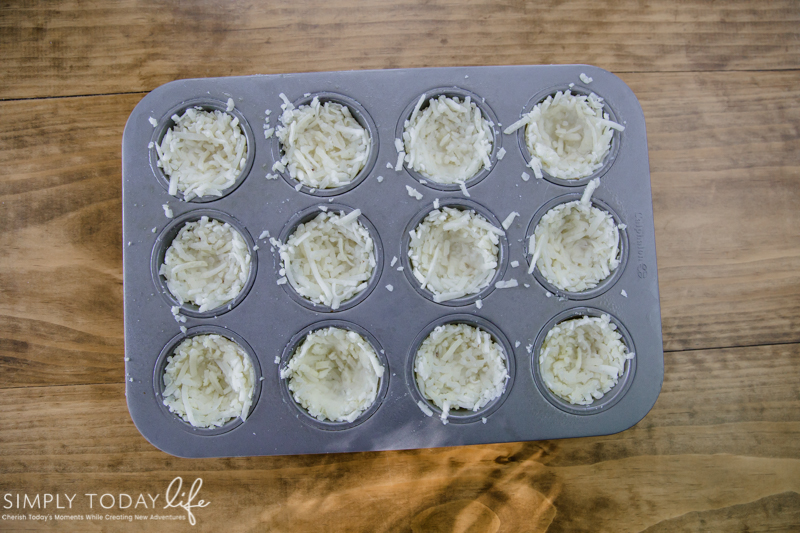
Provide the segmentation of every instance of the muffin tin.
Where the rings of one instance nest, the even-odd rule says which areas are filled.
[[[182,457],[221,457],[389,450],[602,435],[625,430],[643,418],[657,400],[663,378],[663,355],[648,155],[643,111],[632,91],[614,74],[588,65],[442,68],[313,73],[184,80],[168,83],[145,96],[130,115],[123,137],[123,228],[126,396],[133,421],[146,439],[165,452]],[[556,292],[537,273],[528,274],[527,238],[546,207],[572,200],[588,180],[536,179],[525,163],[530,157],[518,131],[508,136],[502,132],[541,99],[570,84],[576,93],[594,92],[604,98],[610,115],[626,129],[615,133],[611,155],[595,175],[602,178],[592,200],[623,224],[621,265],[610,280],[583,294]],[[277,249],[260,236],[264,230],[283,241],[294,228],[320,207],[362,211],[360,219],[375,239],[377,267],[367,290],[335,311],[303,300],[287,285],[278,285],[280,260]],[[295,404],[278,372],[306,332],[331,325],[352,328],[373,343],[387,368],[375,404],[351,425],[317,422]],[[520,214],[506,231],[496,280],[479,295],[437,304],[414,283],[407,256],[408,232],[431,209],[436,198],[439,204],[474,209],[498,226],[513,210]],[[161,405],[161,375],[167,357],[184,336],[210,332],[224,334],[241,345],[253,360],[258,379],[253,407],[246,421],[236,420],[214,430],[194,429]],[[351,185],[332,190],[295,189],[296,182],[283,172],[279,179],[265,179],[282,153],[278,139],[263,136],[265,118],[275,128],[280,116],[281,93],[298,106],[318,96],[350,106],[356,118],[371,133],[372,149],[367,165]],[[453,411],[448,424],[423,412],[412,369],[417,346],[436,325],[461,321],[487,329],[508,353],[510,378],[504,394],[476,413]],[[394,171],[397,156],[394,141],[402,132],[403,123],[422,94],[472,95],[482,112],[495,123],[492,168],[467,181],[468,199],[458,186],[439,185],[406,169]],[[185,202],[168,194],[154,147],[171,124],[171,116],[190,106],[224,110],[231,97],[248,141],[248,157],[242,177],[222,197],[200,198]],[[205,215],[229,222],[241,232],[252,253],[251,275],[244,292],[230,305],[204,314],[184,305],[185,324],[176,322],[170,308],[177,304],[157,274],[166,249],[184,222]],[[576,315],[609,313],[635,355],[615,388],[591,407],[570,406],[549,393],[539,377],[536,350],[552,324]],[[495,288],[495,281],[517,279],[515,288]],[[421,201],[409,196],[406,185],[424,195]],[[172,209],[175,218],[165,218],[163,203]],[[594,79],[589,85],[579,80],[582,72]]]

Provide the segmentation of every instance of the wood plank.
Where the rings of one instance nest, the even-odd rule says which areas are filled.
[[[710,524],[718,531],[736,531],[759,532],[784,531],[796,530],[800,522],[800,494],[793,492],[787,492],[758,500],[750,503],[702,512],[692,512],[680,517],[665,521],[646,529],[644,533],[670,533],[688,531],[705,531]]]
[[[0,389],[0,410],[6,415],[0,439],[0,494],[78,493],[73,513],[89,513],[87,493],[162,494],[175,475],[190,483],[199,476],[204,481],[199,497],[212,503],[207,508],[193,510],[202,529],[242,531],[543,531],[625,531],[742,530],[749,525],[755,531],[799,528],[800,450],[794,445],[800,435],[800,345],[692,351],[668,354],[663,392],[651,413],[638,426],[617,435],[580,439],[395,452],[265,458],[190,460],[175,458],[154,450],[137,432],[127,414],[121,384]],[[127,531],[138,524],[100,522],[82,524],[82,530]],[[149,531],[174,531],[174,523],[144,523],[137,529]],[[27,529],[45,529],[49,526],[28,522]],[[119,509],[101,513],[124,514]]]
[[[282,2],[231,1],[169,2],[139,0],[99,3],[75,0],[56,3],[41,0],[4,6],[0,19],[0,47],[3,51],[0,99],[128,92],[150,90],[173,79],[309,71],[498,64],[591,63],[616,72],[800,69],[800,4],[793,0],[743,0],[721,3],[693,0],[677,2],[643,2],[639,0],[570,1],[492,0],[446,0],[361,3],[353,0]]]
[[[800,130],[800,80],[794,72],[745,73],[630,74],[623,76],[642,101],[648,125],[665,348],[671,350],[800,342],[800,203]],[[115,96],[0,103],[0,110],[14,129],[0,133],[0,162],[7,171],[0,177],[0,246],[7,251],[0,260],[0,386],[122,382],[122,367],[120,147],[123,124],[141,95]]]
[[[121,216],[120,146],[125,120],[142,95],[100,98],[43,100],[20,103],[4,103],[1,107],[10,121],[0,133],[0,162],[5,170],[0,180],[0,245],[4,251],[0,256],[0,382],[4,384],[28,384],[121,382],[123,378]]]
[[[623,75],[643,105],[647,122],[665,350],[676,350],[723,346],[736,346],[797,341],[800,330],[800,209],[800,131],[797,126],[800,121],[800,77],[795,72],[685,75],[665,74],[656,77]]]

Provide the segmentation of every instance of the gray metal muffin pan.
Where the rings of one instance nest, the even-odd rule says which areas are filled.
[[[220,457],[392,450],[603,435],[626,430],[645,416],[658,398],[663,378],[663,352],[648,155],[644,117],[635,95],[617,76],[591,65],[444,68],[315,73],[181,80],[162,85],[142,99],[129,118],[123,136],[123,223],[126,395],[131,416],[143,436],[162,451],[182,457]],[[611,280],[586,294],[554,293],[539,275],[528,275],[527,238],[542,207],[574,199],[588,180],[535,179],[525,162],[529,157],[519,134],[501,133],[541,98],[572,83],[577,93],[592,91],[603,97],[610,112],[627,129],[615,135],[611,157],[597,174],[602,182],[592,197],[625,225],[620,271]],[[366,295],[336,311],[299,300],[286,285],[278,285],[279,253],[258,236],[267,229],[273,237],[284,236],[315,205],[357,207],[378,241],[376,274]],[[478,310],[475,296],[439,305],[412,283],[406,251],[408,225],[433,207],[434,199],[480,210],[496,223],[513,211],[521,213],[506,232],[497,280],[517,279],[518,288],[484,290]],[[387,367],[376,403],[354,424],[327,424],[312,419],[294,403],[278,373],[303,333],[329,324],[351,325],[384,352]],[[295,190],[292,178],[264,179],[281,152],[277,138],[264,139],[265,110],[272,128],[280,117],[280,92],[299,105],[318,95],[350,105],[357,119],[370,131],[373,145],[370,161],[352,186],[332,191]],[[252,356],[259,383],[250,416],[213,430],[194,429],[161,405],[161,375],[166,358],[183,336],[208,332],[227,332]],[[454,95],[475,94],[478,106],[496,122],[492,169],[467,182],[469,199],[457,187],[439,186],[407,170],[394,171],[397,155],[394,142],[407,115],[423,92],[430,97],[443,92]],[[486,328],[507,351],[511,377],[503,396],[478,412],[452,412],[449,424],[424,414],[416,402],[422,399],[411,374],[416,348],[435,325],[451,321],[471,323]],[[158,278],[157,264],[180,225],[202,213],[220,213],[243,234],[254,255],[251,280],[234,304],[207,314],[185,307],[186,324],[176,323],[170,309],[175,303]],[[170,115],[191,105],[223,109],[230,96],[249,142],[247,170],[223,197],[185,202],[169,195],[150,142],[157,142],[171,124]],[[590,407],[572,407],[550,394],[541,382],[534,350],[554,322],[585,313],[608,313],[621,328],[625,341],[636,354],[616,388]],[[421,201],[408,196],[406,184],[423,194]],[[176,218],[167,219],[161,206],[168,202]],[[589,85],[579,80],[581,72],[594,79]]]

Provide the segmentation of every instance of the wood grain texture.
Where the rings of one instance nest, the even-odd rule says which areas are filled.
[[[0,129],[0,165],[4,170],[0,182],[0,247],[3,251],[0,258],[0,384],[17,384],[121,382],[123,371],[121,202],[120,151],[122,131],[127,117],[142,95],[107,98],[42,100],[1,104],[11,126]]]
[[[641,99],[648,125],[665,350],[672,350],[800,342],[800,209],[800,129],[800,79],[794,72],[741,73],[624,74],[624,78]],[[0,113],[17,128],[0,131],[0,162],[7,171],[0,179],[0,245],[8,252],[0,257],[0,386],[121,382],[122,368],[120,144],[125,119],[142,95],[115,96],[0,103]]]
[[[779,73],[752,73],[664,74],[656,77],[623,75],[643,105],[647,122],[665,349],[674,350],[800,341],[800,209],[800,86],[798,72]]]
[[[0,10],[0,47],[3,51],[3,81],[0,85],[0,99],[147,91],[174,79],[185,78],[331,70],[499,64],[590,63],[616,72],[793,69],[800,68],[800,4],[793,0],[714,2],[702,0],[647,2],[639,0],[567,1],[502,0],[439,0],[364,3],[350,0],[280,2],[243,0],[232,1],[166,2],[154,0],[126,0],[108,3],[42,0],[10,3]]]
[[[767,531],[785,531],[800,527],[800,449],[793,445],[800,436],[800,345],[691,351],[667,354],[664,389],[652,413],[634,428],[616,435],[578,439],[395,452],[286,457],[188,460],[171,457],[155,450],[138,434],[127,413],[121,384],[22,388],[0,391],[0,410],[7,416],[0,438],[0,493],[61,491],[70,494],[163,492],[170,481],[179,475],[189,482],[200,476],[204,481],[201,497],[212,503],[207,509],[195,510],[201,530],[262,531],[600,531]],[[95,529],[107,531],[169,531],[174,526],[94,523]],[[88,502],[81,495],[82,506],[75,512],[89,513]]]
[[[800,495],[796,492],[787,492],[764,498],[747,504],[738,505],[702,512],[694,512],[662,522],[646,529],[644,533],[679,533],[697,531],[707,531],[711,528],[721,531],[771,532],[778,531],[796,531],[800,522]]]

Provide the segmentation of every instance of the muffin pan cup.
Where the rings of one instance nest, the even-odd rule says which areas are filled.
[[[262,378],[261,366],[251,346],[239,335],[224,328],[210,325],[201,325],[187,330],[186,334],[180,333],[170,340],[159,355],[154,367],[153,380],[153,391],[163,415],[173,427],[177,427],[187,432],[205,436],[214,436],[223,434],[235,429],[245,422],[247,418],[257,406],[260,397]],[[229,420],[218,427],[204,428],[195,427],[181,417],[171,412],[169,408],[163,403],[163,394],[165,387],[163,377],[169,358],[183,341],[188,338],[202,335],[219,335],[235,343],[247,354],[253,367],[254,381],[252,403],[245,419],[238,417]]]
[[[412,218],[402,236],[402,267],[408,283],[414,287],[420,295],[433,302],[435,297],[433,292],[426,288],[422,288],[419,280],[415,277],[412,263],[408,253],[411,241],[410,232],[416,229],[432,211],[437,210],[434,204],[430,203]],[[439,302],[438,305],[453,307],[461,307],[470,305],[480,299],[486,298],[495,288],[495,283],[502,279],[507,268],[509,251],[508,239],[504,236],[499,236],[498,249],[498,265],[490,282],[476,293],[467,295],[457,298]],[[484,217],[488,223],[499,229],[503,229],[501,223],[493,213],[480,204],[465,198],[452,197],[440,199],[438,210],[448,207],[464,211],[472,211]]]
[[[599,68],[586,65],[471,67],[312,73],[172,81],[146,95],[130,115],[123,137],[123,244],[126,395],[132,419],[144,437],[163,451],[182,457],[222,457],[391,450],[602,435],[625,430],[643,418],[657,400],[663,378],[663,355],[649,167],[644,116],[635,95],[619,78]],[[550,294],[528,270],[527,235],[535,215],[544,205],[576,190],[575,185],[534,179],[523,144],[501,132],[520,117],[534,98],[571,83],[599,94],[625,131],[616,135],[615,156],[609,160],[593,197],[627,226],[626,258],[611,285],[578,301],[567,295]],[[381,246],[375,277],[364,297],[337,311],[299,304],[284,286],[278,285],[280,262],[279,251],[260,235],[267,229],[275,239],[304,212],[324,205],[360,209]],[[414,218],[430,208],[437,197],[441,204],[477,205],[501,222],[513,211],[520,213],[507,230],[498,279],[518,281],[518,287],[487,290],[481,297],[481,309],[472,297],[455,305],[438,304],[421,294],[408,277],[407,231]],[[384,351],[387,368],[378,401],[358,423],[334,429],[314,424],[286,395],[279,373],[281,360],[297,337],[327,321],[349,324]],[[232,309],[175,322],[164,287],[154,280],[152,261],[177,221],[203,207],[234,219],[253,251],[254,280]],[[265,179],[280,151],[275,138],[263,138],[265,116],[274,128],[280,116],[280,92],[297,104],[316,95],[336,95],[355,104],[371,126],[373,161],[353,186],[320,194],[294,188],[291,178]],[[170,196],[154,168],[148,143],[161,133],[147,119],[163,120],[173,110],[201,100],[225,103],[230,97],[252,133],[247,172],[225,196],[206,199],[200,205]],[[495,145],[490,172],[468,183],[469,199],[458,189],[445,189],[418,181],[405,168],[396,173],[397,152],[393,143],[408,108],[424,93],[432,95],[450,87],[472,93],[494,115]],[[167,352],[186,335],[211,327],[244,345],[256,362],[260,391],[248,420],[227,425],[223,431],[196,431],[161,405],[156,376]],[[443,425],[437,416],[427,417],[418,406],[410,370],[417,344],[433,324],[452,321],[491,325],[491,333],[501,341],[514,368],[503,397],[479,415]],[[599,409],[569,409],[555,402],[537,383],[534,345],[553,320],[585,311],[610,314],[636,348],[633,369],[609,394],[614,396]],[[166,219],[161,205],[168,203],[176,219]],[[409,196],[406,185],[424,195],[421,201]],[[579,81],[581,72],[595,79],[590,85]],[[505,147],[505,157],[497,158],[500,146]]]
[[[258,265],[258,256],[255,252],[255,241],[245,227],[233,217],[221,211],[203,208],[188,211],[175,218],[160,232],[156,238],[151,254],[150,268],[155,290],[161,293],[165,301],[171,308],[175,306],[180,307],[180,313],[188,317],[199,318],[212,318],[227,312],[244,300],[256,280]],[[165,276],[159,274],[167,251],[178,234],[187,223],[199,221],[204,216],[211,220],[229,224],[243,239],[247,246],[250,256],[250,266],[246,282],[237,296],[228,302],[218,307],[201,312],[196,304],[189,302],[179,302],[175,295],[169,290]]]
[[[622,133],[614,129],[610,148],[603,160],[602,165],[591,174],[585,177],[571,179],[555,177],[549,173],[546,169],[542,168],[543,179],[555,184],[567,187],[583,187],[594,178],[601,178],[613,164],[620,149]],[[521,111],[520,117],[531,112],[533,108],[551,96],[555,96],[557,92],[563,92],[569,91],[576,96],[588,96],[594,92],[605,100],[604,96],[591,87],[594,83],[588,85],[579,80],[578,84],[561,84],[544,90],[532,97]],[[519,129],[511,135],[516,135],[519,148],[526,162],[530,162],[532,155],[527,145],[527,125]],[[607,114],[610,121],[619,123],[614,111],[606,101],[603,110],[603,115]]]
[[[583,317],[599,317],[605,314],[609,316],[611,323],[615,325],[622,338],[622,342],[627,348],[628,353],[635,353],[636,349],[630,334],[621,322],[610,313],[587,307],[576,307],[565,310],[554,317],[543,327],[534,344],[534,350],[531,355],[531,366],[533,378],[541,393],[555,406],[569,413],[580,415],[590,415],[612,407],[624,396],[632,382],[636,373],[636,357],[625,361],[623,373],[619,377],[616,385],[601,398],[597,399],[588,405],[574,405],[549,389],[545,383],[539,365],[539,353],[547,335],[552,328],[563,322]]]
[[[322,321],[309,325],[293,336],[285,348],[281,357],[280,368],[286,369],[293,356],[305,340],[308,335],[316,331],[333,327],[355,332],[365,339],[374,350],[379,363],[384,367],[384,373],[379,379],[378,389],[375,400],[351,422],[328,420],[330,419],[321,420],[313,416],[299,403],[294,399],[294,394],[289,387],[289,382],[291,378],[281,379],[284,401],[292,404],[300,415],[298,419],[312,427],[329,431],[339,431],[353,428],[367,421],[380,407],[386,395],[391,375],[385,351],[375,337],[365,329],[355,324],[340,320],[331,319]]]
[[[435,417],[441,417],[443,410],[421,392],[414,370],[416,363],[417,350],[437,327],[450,324],[456,325],[463,324],[477,328],[490,334],[494,342],[501,347],[505,360],[505,365],[508,376],[502,394],[477,410],[454,408],[449,411],[447,421],[458,424],[480,422],[500,408],[513,386],[515,375],[516,365],[513,348],[506,337],[498,327],[490,322],[475,315],[465,314],[455,314],[444,316],[430,324],[418,335],[411,346],[407,361],[405,374],[408,388],[418,405],[422,401],[433,412]]]
[[[255,155],[255,141],[253,131],[243,114],[235,109],[227,111],[227,98],[219,99],[201,97],[187,99],[158,116],[152,115],[157,122],[153,129],[151,140],[152,148],[148,146],[150,165],[153,174],[167,192],[169,188],[170,179],[159,165],[159,158],[156,145],[160,145],[168,130],[175,126],[174,115],[182,116],[187,109],[192,108],[211,112],[218,111],[226,113],[238,119],[238,125],[245,137],[247,144],[247,150],[244,162],[235,182],[229,187],[221,191],[221,195],[217,196],[209,195],[192,198],[189,202],[201,204],[215,201],[235,191],[251,171]],[[183,192],[179,191],[173,198],[183,200]]]
[[[420,108],[421,111],[428,107],[431,99],[438,99],[441,95],[450,98],[456,98],[463,104],[468,96],[476,106],[485,120],[489,122],[492,134],[492,147],[489,157],[491,168],[482,167],[472,176],[465,180],[465,186],[469,188],[478,183],[490,174],[497,162],[497,155],[502,147],[504,136],[498,126],[498,119],[483,97],[457,86],[430,88],[422,94],[416,95],[401,113],[395,131],[395,138],[404,141],[405,124],[410,118],[420,98],[424,95],[425,100]],[[404,170],[421,185],[440,191],[459,191],[461,187],[458,183],[442,183],[404,164]]]
[[[532,273],[536,280],[544,289],[557,296],[574,300],[590,300],[611,289],[624,272],[628,257],[628,249],[629,245],[627,228],[618,228],[622,223],[619,217],[611,207],[597,197],[597,190],[590,200],[592,206],[610,214],[619,231],[619,247],[617,256],[619,263],[618,267],[610,272],[606,278],[598,282],[594,287],[579,291],[570,291],[557,287],[545,277],[537,266]],[[553,199],[546,203],[535,213],[528,226],[524,242],[526,261],[525,265],[526,271],[530,268],[533,250],[530,249],[530,238],[534,233],[539,223],[546,213],[560,205],[581,200],[582,193],[570,193]]]
[[[332,188],[312,188],[296,179],[292,178],[288,169],[276,173],[292,187],[301,186],[300,191],[310,195],[326,198],[338,196],[356,187],[369,176],[375,164],[379,150],[378,144],[379,140],[377,129],[374,122],[368,112],[355,100],[344,95],[333,92],[305,93],[305,94],[291,103],[296,109],[302,106],[310,105],[315,97],[322,104],[329,102],[338,104],[348,108],[352,116],[360,126],[364,128],[370,137],[370,150],[363,167],[350,182]],[[274,161],[280,161],[284,155],[283,147],[277,135],[277,128],[282,111],[280,107],[272,113],[272,125],[277,127],[269,143]]]
[[[368,232],[373,242],[373,253],[375,264],[366,288],[341,303],[337,309],[333,310],[330,306],[315,302],[301,295],[288,280],[282,287],[286,292],[296,303],[313,311],[325,313],[339,313],[357,305],[369,296],[378,284],[382,274],[384,258],[383,249],[379,234],[372,223],[362,214],[356,219]],[[285,245],[288,240],[297,229],[300,224],[304,224],[311,221],[321,214],[323,207],[329,213],[342,213],[346,215],[355,210],[352,207],[336,203],[323,202],[302,210],[291,217],[282,230],[278,239],[280,243]],[[280,264],[279,250],[275,249]]]

